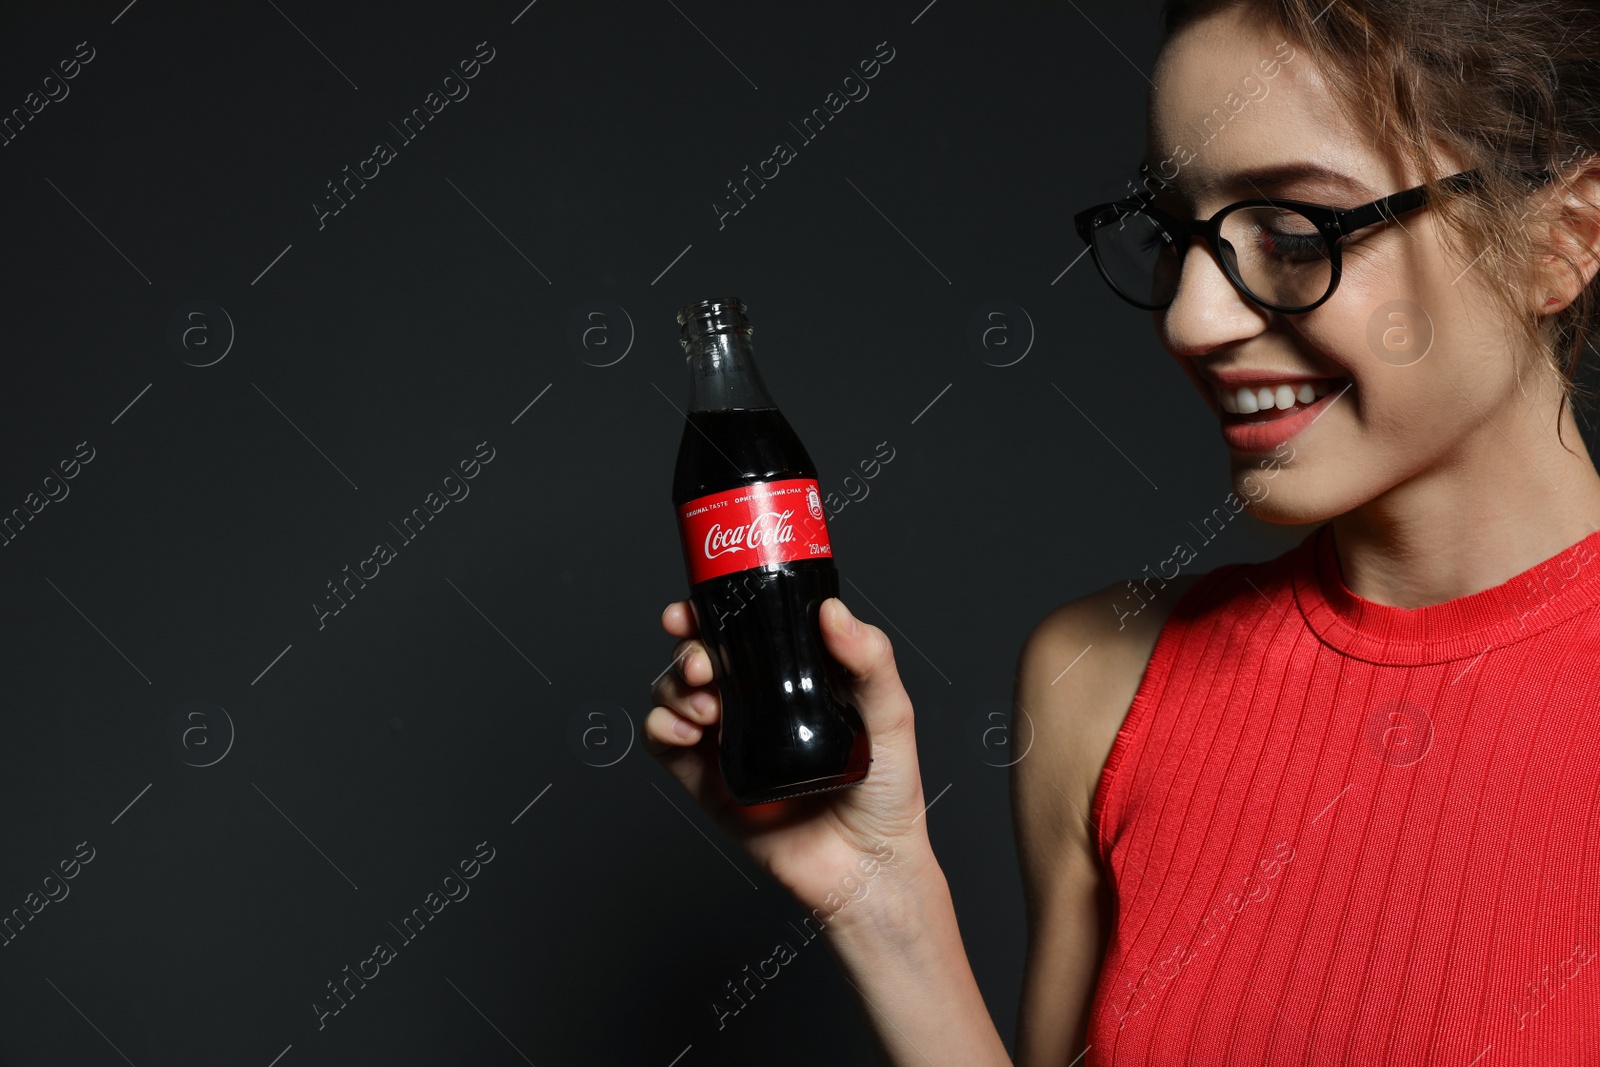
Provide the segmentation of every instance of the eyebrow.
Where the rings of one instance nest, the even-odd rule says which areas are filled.
[[[1211,192],[1220,188],[1265,190],[1296,181],[1313,180],[1326,182],[1340,187],[1355,195],[1374,199],[1378,194],[1364,183],[1351,176],[1312,161],[1292,161],[1202,177],[1196,182],[1197,192]],[[1140,169],[1168,185],[1176,185],[1176,178],[1182,176],[1182,170],[1172,182],[1163,179],[1152,163],[1147,159],[1141,161]]]

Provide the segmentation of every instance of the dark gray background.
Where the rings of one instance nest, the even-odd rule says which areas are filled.
[[[864,1013],[819,941],[719,1030],[708,1002],[804,913],[698,813],[638,745],[627,748],[673,645],[657,613],[687,590],[668,494],[686,389],[674,313],[692,300],[740,295],[768,383],[815,459],[827,492],[886,441],[896,457],[831,524],[847,602],[894,640],[915,703],[932,838],[949,876],[976,974],[1002,1035],[1010,1042],[1025,936],[1004,771],[973,742],[989,710],[1006,706],[1018,650],[1030,627],[1057,603],[1155,565],[1228,493],[1216,422],[1157,343],[1147,317],[1113,299],[1072,233],[1071,213],[1121,192],[1141,149],[1155,4],[42,4],[0,15],[0,112],[87,41],[97,55],[0,155],[7,351],[0,391],[1,515],[87,440],[96,456],[0,555],[6,614],[0,915],[86,840],[96,856],[0,955],[0,1064],[816,1064],[877,1062]],[[497,851],[470,891],[320,1030],[311,1004],[486,840]],[[455,102],[320,231],[312,204],[483,40],[496,50]],[[324,629],[310,606],[487,439],[496,457],[453,503]],[[1194,569],[1283,552],[1307,532],[1242,518],[1202,551]],[[820,104],[881,41],[896,55],[810,145],[787,125]],[[781,139],[799,156],[720,231],[712,203]],[[169,743],[169,723],[189,700],[224,707],[236,733],[225,758],[205,768],[227,728],[213,714],[206,749]],[[196,368],[224,337],[213,310],[189,349],[168,343],[168,327],[195,300],[224,308],[237,334],[225,359]],[[973,350],[973,313],[991,299],[1025,308],[1009,349]],[[568,323],[587,300],[614,304],[604,346],[574,348]]]

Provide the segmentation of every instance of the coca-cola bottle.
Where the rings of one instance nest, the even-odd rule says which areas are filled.
[[[733,799],[746,806],[857,783],[866,776],[870,759],[869,739],[859,712],[849,700],[848,677],[823,646],[819,605],[839,589],[815,468],[805,448],[775,404],[756,369],[745,305],[738,298],[692,303],[677,315],[691,383],[686,423],[677,456],[673,493],[699,634],[708,651],[721,700],[719,767]]]

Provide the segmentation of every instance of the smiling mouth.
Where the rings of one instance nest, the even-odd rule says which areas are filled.
[[[1331,392],[1341,391],[1353,384],[1348,377],[1332,377],[1324,379],[1272,382],[1230,389],[1216,384],[1212,385],[1213,394],[1228,423],[1252,425],[1275,421],[1306,409]]]

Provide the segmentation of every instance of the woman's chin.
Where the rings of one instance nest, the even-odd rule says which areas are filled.
[[[1349,507],[1293,484],[1294,476],[1284,471],[1272,482],[1264,482],[1256,471],[1236,481],[1235,492],[1249,514],[1260,521],[1287,526],[1309,525],[1324,522],[1348,511]]]

